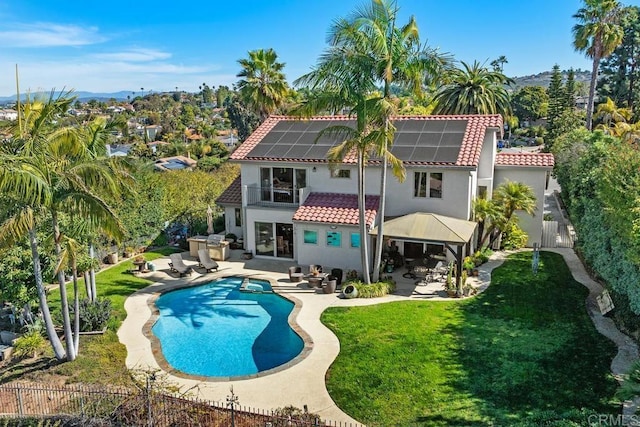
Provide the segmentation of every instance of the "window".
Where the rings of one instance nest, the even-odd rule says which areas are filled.
[[[331,177],[334,178],[350,178],[350,170],[348,169],[338,169],[336,170],[331,170]]]
[[[443,174],[440,172],[436,173],[430,173],[429,188],[430,186],[430,198],[442,198],[442,188]]]
[[[442,198],[442,190],[443,174],[440,172],[414,172],[414,197],[431,198]]]
[[[351,247],[354,248],[359,248],[360,246],[360,233],[351,233]]]
[[[311,230],[304,230],[304,243],[307,244],[317,244],[318,242],[318,235],[317,231]]]
[[[241,209],[239,208],[235,208],[235,226],[240,227],[242,226],[242,220]]]
[[[336,247],[341,247],[341,232],[335,231],[327,231],[326,238],[327,236],[327,246]]]

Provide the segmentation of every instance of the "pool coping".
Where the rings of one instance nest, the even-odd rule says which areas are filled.
[[[147,300],[147,305],[151,313],[142,328],[143,335],[150,341],[151,351],[156,362],[163,371],[176,377],[198,381],[217,382],[237,381],[260,378],[274,374],[290,368],[301,362],[309,356],[314,346],[313,338],[297,323],[296,319],[302,308],[303,302],[291,295],[283,296],[277,288],[277,281],[265,275],[257,274],[221,274],[214,277],[208,276],[203,276],[191,282],[168,284],[153,292]],[[299,354],[288,362],[270,369],[248,375],[232,376],[214,376],[194,375],[183,372],[172,367],[165,358],[162,349],[161,342],[152,331],[152,328],[159,318],[160,313],[155,303],[162,294],[181,289],[186,289],[229,277],[239,277],[253,279],[265,280],[269,282],[274,294],[295,304],[288,318],[289,327],[303,340],[303,348]]]

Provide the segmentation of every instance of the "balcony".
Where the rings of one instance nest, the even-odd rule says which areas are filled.
[[[305,201],[310,191],[309,187],[295,189],[290,186],[284,185],[265,187],[260,187],[256,185],[247,185],[243,187],[243,195],[242,199],[245,206],[258,206],[276,208],[295,208]]]

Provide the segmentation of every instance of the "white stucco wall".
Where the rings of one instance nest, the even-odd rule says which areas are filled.
[[[537,210],[533,216],[521,211],[516,212],[520,220],[519,225],[529,236],[527,246],[532,247],[534,243],[540,245],[542,237],[543,218],[544,208],[544,195],[545,191],[547,170],[542,168],[510,167],[497,167],[495,175],[494,189],[507,180],[521,182],[529,186],[533,189],[537,202]]]
[[[361,271],[360,249],[351,247],[351,233],[359,233],[358,226],[351,226],[337,225],[335,229],[331,229],[329,225],[305,222],[296,222],[294,226],[295,239],[297,251],[297,260],[300,265],[307,266],[312,264],[321,265],[326,273],[328,268],[341,268],[346,271],[348,269],[353,269]],[[341,244],[340,248],[327,245],[327,231],[336,232],[341,232]],[[304,243],[304,230],[316,231],[318,239],[316,244]],[[368,244],[371,245],[370,239]]]
[[[225,218],[225,232],[235,234],[239,238],[243,237],[243,230],[242,226],[236,226],[235,217],[235,207],[225,206],[224,210]],[[239,206],[238,209],[242,209]]]
[[[284,209],[252,207],[247,207],[245,215],[246,223],[246,235],[244,239],[245,250],[249,250],[255,254],[256,253],[255,230],[255,222],[277,223],[293,224],[292,219],[295,209]],[[294,244],[294,248],[293,257],[296,258],[297,245]],[[294,243],[296,240],[295,233],[296,231],[294,226]]]

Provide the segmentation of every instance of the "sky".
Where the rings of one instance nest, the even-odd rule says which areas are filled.
[[[203,82],[212,87],[223,85],[231,86],[238,81],[239,59],[246,58],[251,50],[273,48],[285,66],[284,71],[289,82],[310,71],[325,48],[327,31],[335,19],[346,17],[367,0],[194,0],[184,1],[112,0],[108,2],[20,0],[0,2],[0,97],[16,94],[15,76],[17,63],[21,92],[60,89],[103,93],[130,91],[135,94],[181,90],[195,93]],[[591,69],[591,60],[573,50],[571,29],[576,22],[572,16],[583,5],[582,0],[396,0],[400,9],[398,23],[404,25],[412,14],[418,23],[421,41],[459,61],[489,63],[500,56],[505,55],[504,75],[515,77],[549,71],[557,63],[561,69]],[[622,5],[640,6],[640,0],[621,0]]]

